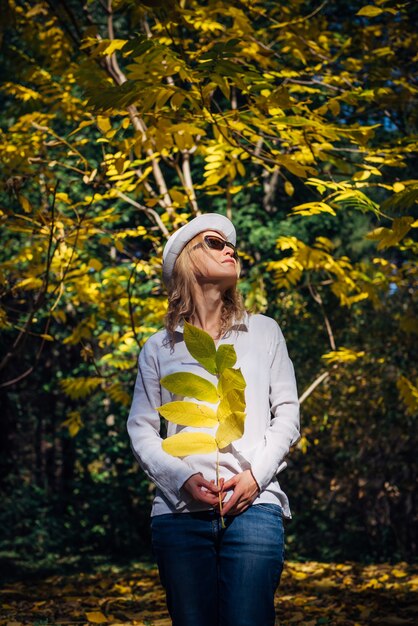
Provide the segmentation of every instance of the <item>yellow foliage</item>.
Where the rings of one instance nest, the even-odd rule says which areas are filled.
[[[192,373],[184,372],[179,372],[165,376],[161,380],[161,385],[173,394],[188,397],[193,397],[200,400],[212,403],[218,402],[219,398],[217,390],[211,382],[202,377]]]
[[[410,415],[418,415],[418,386],[413,384],[406,376],[400,375],[396,382],[400,397],[406,408],[406,413]]]
[[[379,242],[377,246],[378,250],[393,246],[399,243],[408,232],[413,225],[414,221],[414,218],[410,216],[407,216],[393,219],[392,228],[379,227],[368,233],[366,236],[369,239],[375,240]]]
[[[236,362],[237,358],[235,350],[232,345],[228,344],[221,344],[217,350],[215,359],[216,363],[216,370],[220,375],[227,368],[233,368]]]
[[[241,438],[243,434],[246,414],[244,412],[234,411],[224,418],[216,433],[216,441],[220,450],[226,447],[233,441]]]
[[[214,437],[206,433],[190,432],[182,432],[171,436],[163,440],[162,445],[162,449],[173,456],[182,457],[197,454],[205,454],[215,452],[218,446]]]
[[[78,411],[71,411],[66,415],[68,415],[67,419],[62,422],[62,425],[67,427],[70,435],[72,437],[76,436],[79,431],[83,425],[80,412]]]
[[[206,427],[212,427],[218,424],[218,419],[214,410],[207,406],[185,401],[173,401],[156,408],[163,417],[172,422],[183,426]]]
[[[357,351],[343,347],[342,347],[335,351],[331,351],[325,354],[320,357],[330,362],[353,362],[362,357],[366,355],[364,351]]]
[[[207,369],[210,373],[215,374],[217,370],[217,353],[214,341],[209,334],[194,326],[186,322],[184,324],[184,339],[188,350],[193,357]]]
[[[111,399],[125,407],[129,406],[131,402],[131,397],[129,393],[123,388],[122,384],[119,381],[105,387],[105,391]]]
[[[103,383],[103,379],[99,377],[70,377],[60,381],[60,385],[63,390],[70,398],[75,399],[83,398],[89,395],[94,390]]]

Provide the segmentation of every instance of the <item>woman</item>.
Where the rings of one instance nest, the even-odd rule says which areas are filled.
[[[165,588],[169,612],[174,626],[273,626],[275,620],[274,595],[280,580],[285,555],[283,517],[291,518],[288,499],[275,476],[287,466],[283,459],[299,438],[299,404],[294,371],[281,330],[274,320],[263,315],[249,315],[244,309],[236,287],[239,272],[235,228],[227,218],[217,214],[205,214],[193,219],[169,238],[163,253],[163,279],[167,286],[169,303],[165,329],[148,338],[141,350],[133,400],[128,420],[128,429],[134,454],[142,468],[157,487],[151,514],[152,542],[162,583]],[[157,408],[175,397],[159,384],[162,377],[179,371],[192,372],[213,382],[217,379],[202,367],[187,351],[183,338],[184,320],[210,334],[217,344],[233,344],[237,355],[236,367],[240,367],[245,380],[246,417],[244,435],[219,453],[219,485],[216,474],[216,453],[175,457],[168,454],[161,448],[160,419]],[[168,421],[166,435],[171,436],[184,428]],[[220,498],[225,526],[221,525]]]

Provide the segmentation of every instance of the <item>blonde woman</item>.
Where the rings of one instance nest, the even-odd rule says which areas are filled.
[[[157,486],[151,514],[152,543],[173,626],[273,626],[275,621],[274,595],[280,581],[285,555],[283,518],[291,518],[288,498],[281,488],[276,475],[287,466],[284,459],[299,437],[299,404],[294,370],[281,329],[273,319],[263,315],[250,315],[245,310],[236,287],[239,274],[235,227],[226,217],[216,214],[206,214],[194,218],[168,239],[163,256],[163,278],[168,290],[168,310],[165,329],[156,333],[146,341],[139,356],[139,367],[127,426],[134,454],[143,470]],[[204,369],[187,351],[183,338],[184,320],[210,334],[218,347],[222,343],[233,344],[237,355],[236,367],[240,367],[245,379],[246,417],[244,435],[220,452],[220,481],[216,481],[216,453],[178,458],[167,454],[161,447],[160,417],[155,407],[179,398],[160,385],[160,378],[178,371],[192,372],[216,383],[216,378]],[[185,427],[167,422],[167,436],[173,435]],[[223,528],[219,511],[219,492],[222,500]]]

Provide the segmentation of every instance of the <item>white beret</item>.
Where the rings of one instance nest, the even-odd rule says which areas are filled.
[[[218,232],[224,236],[226,240],[235,245],[236,243],[236,234],[235,227],[229,219],[222,215],[214,213],[208,213],[196,217],[173,233],[166,242],[163,253],[163,279],[166,285],[169,283],[177,259],[180,253],[188,242],[192,240],[195,236],[207,230],[212,230]]]

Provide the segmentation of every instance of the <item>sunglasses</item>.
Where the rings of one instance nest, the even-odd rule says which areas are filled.
[[[209,235],[204,236],[204,241],[209,248],[219,251],[223,250],[225,246],[230,247],[233,252],[233,258],[237,260],[238,258],[238,253],[235,246],[231,243],[215,236]]]

